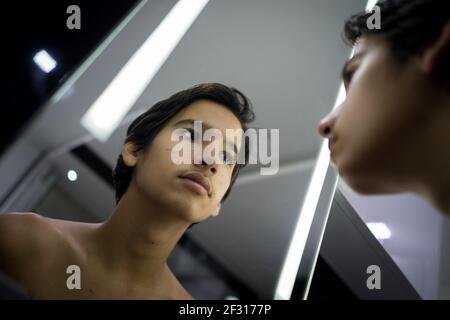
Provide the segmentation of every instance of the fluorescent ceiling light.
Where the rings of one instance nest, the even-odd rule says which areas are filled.
[[[77,179],[77,172],[73,170],[69,170],[67,173],[67,176],[68,180],[72,181],[76,181]]]
[[[326,140],[323,140],[315,168],[306,193],[303,205],[300,211],[299,216],[289,248],[279,276],[275,292],[275,299],[285,300],[290,299],[306,244],[311,227],[318,202],[319,197],[321,193],[330,161],[328,146]],[[343,83],[341,83],[333,109],[337,108],[344,100],[346,95]],[[369,0],[366,6],[367,9],[377,1]],[[353,56],[354,50],[353,48],[350,56]]]
[[[366,11],[371,11],[371,9],[375,6],[378,1],[379,0],[369,0],[367,3],[366,7]]]
[[[98,139],[103,142],[107,140],[156,74],[179,42],[206,5],[209,0],[180,0],[176,4],[162,21],[141,46],[132,56],[81,119],[81,124]]]
[[[390,238],[392,234],[390,230],[385,223],[377,222],[370,222],[366,224],[368,225],[367,226],[376,238],[380,240],[388,239]]]
[[[48,73],[55,68],[57,64],[55,60],[44,50],[40,50],[39,52],[34,55],[33,60],[44,72]]]

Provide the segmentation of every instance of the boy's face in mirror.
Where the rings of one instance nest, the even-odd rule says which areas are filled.
[[[128,157],[128,161],[124,158],[127,165],[136,166],[132,182],[134,189],[150,201],[157,204],[161,208],[169,208],[173,212],[181,215],[182,219],[190,223],[199,222],[207,218],[219,214],[220,202],[229,187],[235,162],[229,161],[219,164],[210,160],[209,164],[194,164],[194,141],[186,139],[191,149],[192,159],[191,164],[176,164],[171,160],[172,148],[181,141],[171,141],[172,134],[175,129],[186,129],[192,131],[195,124],[189,124],[187,119],[200,120],[205,124],[220,131],[224,139],[223,143],[225,147],[226,139],[226,129],[242,129],[241,124],[235,115],[224,106],[208,100],[199,100],[186,107],[168,121],[145,152],[138,152],[136,157],[125,151],[121,154]],[[192,183],[181,177],[192,173],[202,175],[209,183],[209,195],[199,191]],[[242,137],[238,137],[234,142],[238,151],[241,145]],[[202,147],[204,149],[210,142],[204,140]],[[124,145],[124,150],[128,147]]]
[[[436,114],[430,110],[432,98],[428,76],[421,67],[420,57],[415,57],[399,62],[395,59],[387,42],[380,36],[364,36],[356,44],[354,57],[345,65],[343,76],[347,94],[345,101],[322,120],[319,127],[320,134],[331,141],[331,159],[346,182],[356,191],[365,194],[399,192],[404,191],[404,186],[413,184],[414,174],[420,164],[421,158],[436,147],[429,134]]]

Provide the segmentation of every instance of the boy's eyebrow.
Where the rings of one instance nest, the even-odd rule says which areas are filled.
[[[175,123],[174,126],[175,127],[183,125],[190,125],[194,126],[194,122],[197,121],[201,121],[203,130],[205,130],[213,128],[211,125],[206,122],[202,120],[187,119],[183,119]],[[233,150],[236,155],[237,153],[237,148],[234,142],[228,141],[226,141],[226,144]],[[229,150],[228,147],[227,150]]]
[[[360,52],[354,55],[348,60],[347,60],[342,69],[341,74],[341,78],[344,79],[345,77],[346,71],[348,66],[357,59],[365,54],[365,52]]]

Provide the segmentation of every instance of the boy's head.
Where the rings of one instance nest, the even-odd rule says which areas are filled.
[[[198,120],[202,122],[203,126],[218,129],[226,140],[226,129],[246,130],[249,122],[253,121],[254,115],[250,102],[241,92],[233,88],[217,83],[204,83],[179,92],[164,100],[160,101],[132,122],[128,129],[122,152],[113,171],[113,179],[116,191],[116,202],[118,203],[124,194],[131,189],[150,201],[184,215],[183,219],[190,222],[199,222],[211,215],[217,215],[222,201],[228,196],[230,190],[238,175],[239,171],[246,164],[236,164],[237,154],[232,154],[232,159],[223,163],[219,161],[204,161],[200,164],[175,164],[171,156],[173,148],[179,141],[172,141],[172,135],[175,130],[182,129],[190,134],[194,128],[192,121]],[[190,180],[182,178],[190,174],[201,175],[208,185],[208,194],[202,194]],[[232,142],[238,150],[244,146],[244,137],[240,136]],[[189,148],[193,148],[195,141],[188,138]],[[248,159],[248,144],[245,143],[245,159]],[[209,142],[201,141],[203,149]],[[223,141],[224,145],[230,141]]]
[[[347,93],[345,101],[320,122],[319,131],[322,136],[329,139],[332,160],[344,180],[356,191],[363,194],[386,193],[413,191],[424,193],[422,189],[432,178],[430,174],[430,166],[437,165],[436,158],[439,154],[448,163],[450,155],[448,151],[441,152],[445,145],[450,145],[450,38],[450,17],[449,2],[440,0],[389,0],[376,3],[380,9],[381,29],[369,29],[367,21],[375,12],[363,13],[353,16],[345,23],[345,35],[347,40],[355,46],[354,56],[345,64],[342,75]]]
[[[351,45],[356,45],[359,39],[364,36],[377,35],[388,43],[392,56],[396,58],[399,63],[422,53],[434,43],[442,33],[446,23],[448,23],[450,18],[450,5],[448,1],[436,0],[390,0],[386,1],[379,1],[376,5],[380,8],[381,28],[369,28],[368,20],[374,13],[374,11],[365,12],[351,16],[345,23],[344,30],[345,41]],[[440,62],[442,64],[440,69],[436,68],[442,76],[450,78],[450,52],[446,51]]]

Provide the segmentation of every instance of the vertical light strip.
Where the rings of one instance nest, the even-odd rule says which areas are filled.
[[[330,163],[330,156],[327,141],[323,140],[317,162],[312,175],[299,216],[289,248],[280,274],[275,292],[275,299],[280,300],[286,300],[290,299],[300,264],[309,234],[320,195],[324,184],[324,180]],[[341,83],[339,90],[333,109],[337,108],[345,100],[345,89],[343,83]],[[366,6],[366,10],[372,8],[376,1],[369,0]],[[352,50],[350,57],[354,54],[354,50]]]
[[[156,74],[187,31],[206,5],[209,0],[180,0],[176,4],[158,26],[135,53],[132,56],[81,119],[81,124],[98,139],[101,141],[106,141],[139,97]]]
[[[366,7],[366,11],[370,11],[376,4],[378,0],[368,0]]]
[[[299,218],[283,265],[277,285],[275,299],[287,300],[290,299],[300,263],[312,223],[314,215],[329,164],[329,152],[326,143],[322,143],[318,159],[312,175],[302,207],[300,211]]]

